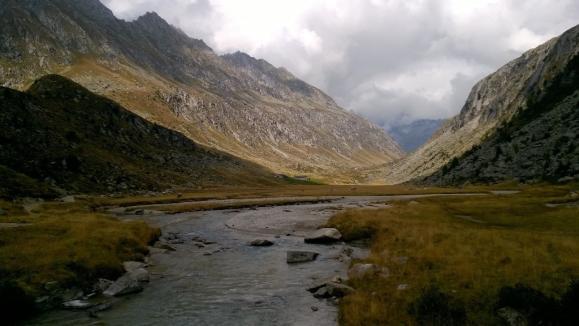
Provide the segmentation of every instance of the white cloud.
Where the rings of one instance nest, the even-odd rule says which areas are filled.
[[[527,50],[579,23],[579,2],[574,0],[268,0],[103,0],[121,18],[132,19],[147,11],[155,11],[193,37],[202,38],[219,53],[241,50],[287,68],[295,74],[329,93],[344,107],[356,111],[385,126],[402,121],[410,121],[414,119],[447,117],[458,112],[465,100],[470,88],[476,81]]]

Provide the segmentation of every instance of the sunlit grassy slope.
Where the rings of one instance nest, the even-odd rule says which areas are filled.
[[[340,318],[343,325],[395,325],[420,323],[438,325],[453,324],[452,320],[430,315],[424,316],[416,313],[416,307],[425,297],[432,298],[432,288],[436,289],[434,297],[443,298],[450,311],[464,311],[467,319],[460,322],[476,325],[500,325],[496,312],[499,292],[503,287],[520,283],[538,290],[556,299],[566,290],[572,280],[579,275],[579,208],[572,187],[526,187],[522,193],[514,195],[494,195],[463,198],[439,198],[423,199],[413,202],[395,202],[391,208],[376,210],[352,210],[338,214],[330,220],[329,226],[338,227],[348,240],[372,237],[371,253],[366,261],[386,267],[390,270],[390,277],[373,276],[350,281],[357,291],[342,302]],[[547,207],[548,203],[567,203],[563,206]],[[399,290],[399,285],[407,285],[407,290]],[[440,303],[427,302],[426,306]],[[438,313],[444,310],[437,306]]]

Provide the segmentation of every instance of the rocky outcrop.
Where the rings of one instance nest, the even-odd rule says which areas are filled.
[[[286,70],[240,52],[219,57],[201,40],[192,39],[153,13],[149,13],[131,22],[119,20],[97,0],[59,0],[47,1],[25,0],[5,0],[5,7],[0,13],[0,55],[7,60],[0,60],[0,84],[18,88],[47,73],[62,73],[97,93],[112,98],[142,117],[183,133],[198,143],[219,149],[287,174],[336,175],[352,169],[387,163],[399,158],[403,155],[397,144],[380,128],[338,106],[333,100],[318,89],[298,79]]]
[[[529,93],[524,110],[519,111],[507,122],[500,126],[481,143],[473,148],[464,155],[454,160],[432,175],[424,179],[423,182],[446,185],[463,184],[469,182],[491,183],[512,180],[523,182],[549,181],[554,182],[571,182],[579,179],[579,77],[576,73],[579,69],[579,57],[576,52],[556,73],[549,74],[548,78],[542,75],[535,77],[542,80],[543,89]],[[579,49],[579,30],[578,32],[564,35],[560,42],[565,41],[569,48],[573,48],[570,42]]]
[[[383,167],[382,171],[370,173],[370,178],[394,184],[431,175],[480,144],[504,125],[529,108],[529,104],[543,97],[556,77],[561,74],[578,52],[579,48],[579,27],[575,27],[562,35],[526,53],[476,84],[472,90],[460,114],[446,123],[433,137],[429,142],[403,160],[392,165]],[[524,152],[524,147],[519,149]]]

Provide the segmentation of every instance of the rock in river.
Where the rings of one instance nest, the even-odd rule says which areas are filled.
[[[141,262],[131,261],[127,261],[122,263],[125,271],[127,272],[131,272],[138,269],[146,267],[145,266],[145,264]]]
[[[342,235],[337,229],[333,228],[324,228],[316,231],[304,240],[306,243],[319,244],[327,244],[337,242],[342,240]]]
[[[127,273],[114,282],[107,290],[103,292],[104,295],[109,296],[121,296],[140,292],[144,289],[138,278],[143,277],[138,275],[133,275],[133,273]]]
[[[255,241],[250,242],[250,246],[259,247],[268,247],[274,245],[274,243],[273,242],[268,240],[259,239],[257,240],[253,240]]]
[[[355,291],[353,288],[344,284],[333,282],[328,282],[323,286],[317,289],[315,293],[314,292],[314,297],[319,298],[341,298]]]
[[[287,254],[287,264],[300,263],[313,261],[318,257],[319,253],[306,251],[288,251]]]
[[[71,300],[73,301],[68,301],[63,303],[63,307],[67,309],[76,310],[82,310],[90,308],[94,305],[90,303],[90,302],[82,300]]]

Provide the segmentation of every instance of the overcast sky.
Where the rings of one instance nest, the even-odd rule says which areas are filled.
[[[579,1],[574,0],[113,0],[101,0],[121,18],[131,20],[149,11],[155,11],[172,24],[179,27],[194,38],[201,38],[220,54],[240,50],[279,66],[286,67],[297,76],[327,92],[343,107],[357,112],[384,127],[423,118],[445,118],[456,114],[461,108],[474,83],[525,51],[538,45],[579,23]]]

